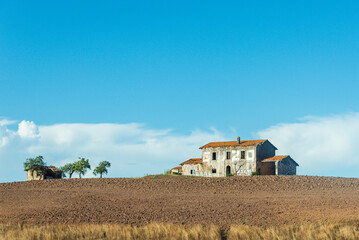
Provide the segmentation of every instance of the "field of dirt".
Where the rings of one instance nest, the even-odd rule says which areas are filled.
[[[226,227],[232,224],[244,224],[265,226],[323,221],[359,220],[359,179],[303,176],[261,176],[218,178],[192,178],[181,176],[149,176],[144,178],[90,179],[66,179],[8,183],[0,184],[0,223],[28,223],[33,224],[56,223],[116,223],[136,225],[143,225],[152,222],[160,222],[191,225],[196,224],[206,225],[211,224]]]

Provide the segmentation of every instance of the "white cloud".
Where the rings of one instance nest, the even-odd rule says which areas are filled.
[[[1,119],[0,122],[0,127],[3,126],[11,125],[16,123],[16,121],[12,120],[5,119]]]
[[[309,117],[303,118],[301,122],[295,123],[282,123],[259,132],[258,134],[260,138],[267,138],[279,149],[278,154],[290,154],[299,164],[298,173],[308,175],[322,175],[359,177],[358,168],[359,170],[359,156],[358,152],[359,140],[359,113],[353,113],[326,117]]]
[[[142,176],[146,174],[161,173],[165,170],[175,166],[191,157],[201,157],[201,152],[198,147],[212,141],[230,140],[214,128],[207,131],[197,130],[185,135],[176,134],[170,129],[151,129],[142,124],[135,123],[127,124],[59,124],[44,126],[37,126],[34,122],[28,121],[20,122],[16,131],[9,128],[13,121],[0,120],[0,182],[26,180],[22,165],[26,158],[43,155],[48,164],[60,166],[68,162],[75,161],[79,157],[88,157],[93,168],[98,162],[106,160],[112,162],[108,177],[121,177]],[[323,175],[359,177],[359,157],[356,150],[359,143],[359,113],[324,117],[307,117],[296,123],[282,123],[259,132],[258,137],[267,138],[279,149],[278,154],[289,154],[300,164],[297,173],[307,175]],[[92,176],[91,171],[87,176]]]
[[[224,135],[214,129],[206,132],[197,130],[185,135],[176,135],[169,129],[150,129],[141,124],[136,123],[126,124],[59,124],[47,126],[38,126],[32,121],[23,121],[19,123],[17,131],[8,129],[6,125],[0,126],[0,182],[19,180],[25,180],[22,164],[26,158],[43,155],[47,164],[60,166],[68,162],[75,161],[79,157],[88,157],[93,167],[103,160],[110,161],[112,165],[110,169],[108,177],[119,177],[142,176],[146,174],[161,173],[165,170],[175,166],[191,157],[198,157],[202,154],[198,147],[205,144],[209,141],[224,140]],[[92,176],[91,172],[86,176]]]
[[[22,138],[35,138],[38,136],[39,132],[38,128],[34,122],[30,121],[23,121],[19,123],[18,128],[18,135]]]

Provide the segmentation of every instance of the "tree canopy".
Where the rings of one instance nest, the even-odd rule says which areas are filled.
[[[43,159],[43,156],[39,156],[41,155],[38,156],[34,158],[28,158],[24,163],[24,170],[27,171],[31,171],[31,175],[35,174],[34,173],[34,171],[38,171],[41,170],[42,167],[46,165],[46,164]]]
[[[66,177],[66,173],[70,175],[69,176],[70,180],[72,176],[75,171],[75,167],[74,163],[69,163],[67,164],[63,165],[65,166],[60,167],[60,169],[62,172],[62,176],[65,177]]]
[[[43,156],[38,156],[34,158],[28,158],[24,163],[24,170],[31,170],[33,171],[41,168],[41,167],[46,165],[46,164],[43,159]]]
[[[79,160],[78,161],[74,163],[74,164],[75,173],[76,171],[79,175],[79,179],[80,178],[84,175],[86,174],[87,170],[87,169],[91,169],[91,167],[89,163],[89,159],[81,158],[79,156]]]
[[[98,166],[94,169],[93,174],[96,176],[98,173],[100,176],[101,179],[103,174],[107,174],[108,172],[108,167],[112,166],[111,165],[110,162],[106,161],[101,161],[103,162],[100,162]]]

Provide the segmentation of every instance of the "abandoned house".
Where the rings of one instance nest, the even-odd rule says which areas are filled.
[[[237,141],[219,142],[211,142],[199,148],[202,149],[202,158],[192,158],[180,164],[182,167],[182,175],[187,175],[211,177],[222,177],[230,175],[239,175],[248,176],[253,174],[266,175],[296,175],[296,167],[299,166],[289,155],[281,156],[276,156],[275,152],[277,149],[274,145],[267,140],[241,140],[238,136]]]
[[[42,166],[38,166],[36,170],[24,170],[27,171],[27,181],[35,180],[52,179],[58,179],[62,178],[62,171],[55,167]]]

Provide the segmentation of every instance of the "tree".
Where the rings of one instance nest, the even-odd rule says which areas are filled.
[[[247,162],[245,159],[239,159],[241,160],[233,161],[234,171],[236,175],[238,175],[238,171],[241,169],[243,169],[243,166],[244,168]]]
[[[81,178],[81,176],[85,175],[87,171],[87,169],[91,169],[91,167],[89,163],[89,160],[84,158],[80,158],[79,156],[79,161],[75,162],[74,165],[75,173],[76,171],[79,175],[79,178]]]
[[[75,171],[75,164],[73,163],[69,163],[67,164],[63,165],[65,166],[60,167],[60,169],[62,172],[62,176],[65,177],[66,177],[66,173],[70,174],[69,175],[70,180],[72,176]]]
[[[101,179],[103,174],[107,174],[108,173],[108,169],[107,168],[111,166],[110,162],[106,161],[101,161],[103,162],[100,162],[98,166],[94,169],[93,173],[96,177],[97,174],[100,174],[100,177]]]
[[[24,170],[28,171],[29,169],[31,172],[32,177],[34,172],[34,171],[38,171],[42,170],[42,167],[46,165],[46,164],[43,159],[43,156],[39,156],[41,155],[38,156],[34,158],[28,158],[24,163]]]

